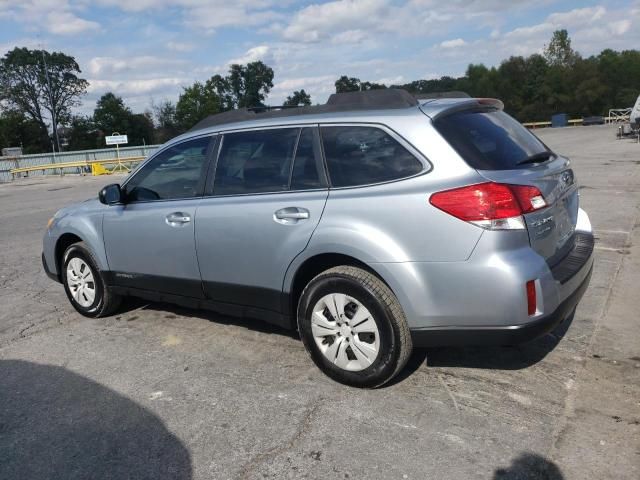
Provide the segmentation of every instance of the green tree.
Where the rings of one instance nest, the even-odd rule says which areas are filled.
[[[74,57],[69,56],[61,52],[50,52],[43,50],[32,50],[17,47],[7,53],[0,61],[0,100],[4,100],[11,106],[22,111],[29,117],[40,125],[42,129],[46,131],[48,127],[45,117],[51,118],[52,131],[56,132],[59,124],[63,124],[69,120],[72,107],[79,105],[80,97],[86,93],[88,82],[77,75],[81,73],[79,66]]]
[[[42,129],[40,124],[20,111],[14,109],[0,110],[0,149],[14,147],[22,147],[23,153],[42,153],[51,150],[51,143],[46,131]]]
[[[356,91],[360,91],[360,79],[354,77],[350,77],[343,75],[337,81],[336,79],[335,85],[336,93],[343,93]]]
[[[230,66],[229,74],[226,78],[234,107],[238,108],[264,106],[264,101],[273,86],[273,81],[274,73],[272,68],[260,61],[256,61],[245,65],[234,64]]]
[[[229,78],[216,74],[209,79],[205,84],[205,86],[208,91],[213,93],[217,96],[221,111],[233,110],[236,106],[237,102],[231,91],[231,88]]]
[[[132,116],[132,112],[125,104],[123,99],[110,91],[101,96],[97,103],[96,107],[94,111],[93,118],[96,128],[100,130],[103,135],[107,136],[113,133],[127,134],[131,125],[130,122]]]
[[[94,149],[103,146],[99,144],[100,134],[94,122],[92,117],[84,116],[73,116],[70,121],[68,141],[68,150],[83,150]]]
[[[292,95],[288,96],[287,98],[283,103],[284,106],[307,106],[311,105],[311,99],[310,95],[306,93],[304,89],[299,90],[301,91],[294,91]]]
[[[365,91],[369,90],[386,89],[386,85],[373,82],[364,81],[366,82],[360,82],[360,90]]]
[[[152,107],[155,124],[154,143],[163,143],[181,133],[176,117],[176,105],[172,102],[168,100],[164,100],[157,104],[152,102]]]
[[[151,114],[147,113],[142,114],[132,114],[129,118],[129,129],[127,132],[129,145],[143,145],[152,143],[154,138],[154,127]]]
[[[196,81],[192,86],[184,88],[176,105],[176,110],[175,117],[177,126],[182,130],[188,130],[200,121],[208,116],[222,111],[222,102],[213,85],[209,81],[205,84]]]
[[[578,60],[579,56],[571,47],[571,40],[566,29],[561,29],[553,32],[551,40],[545,47],[544,56],[551,67],[571,67]]]

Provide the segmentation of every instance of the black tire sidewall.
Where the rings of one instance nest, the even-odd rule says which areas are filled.
[[[81,244],[73,244],[65,252],[61,264],[61,275],[63,282],[65,292],[72,306],[80,313],[85,316],[94,318],[100,316],[104,306],[104,283],[97,267],[90,253]],[[83,307],[76,302],[71,293],[67,280],[67,266],[70,260],[76,257],[82,259],[89,267],[93,274],[96,296],[92,305],[88,307]]]
[[[383,383],[394,374],[400,353],[397,328],[392,320],[392,314],[386,304],[379,299],[376,294],[360,281],[347,275],[336,273],[332,273],[314,280],[306,287],[301,297],[298,308],[298,320],[301,339],[315,364],[327,375],[338,382],[357,387],[374,387]],[[372,365],[363,370],[354,372],[341,369],[328,360],[316,345],[311,328],[311,312],[318,300],[331,293],[339,293],[348,295],[356,299],[369,310],[378,328],[380,337],[380,347],[378,356]]]

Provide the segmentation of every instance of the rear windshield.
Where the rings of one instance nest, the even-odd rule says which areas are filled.
[[[554,156],[542,142],[512,117],[500,110],[467,110],[451,114],[436,120],[435,127],[440,133],[471,167],[480,170],[505,170],[517,168],[522,168],[525,164],[530,166],[534,159],[536,164],[547,159],[543,153],[549,153],[549,157]]]

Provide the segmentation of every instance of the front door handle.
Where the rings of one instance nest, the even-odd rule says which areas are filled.
[[[166,216],[165,220],[168,225],[173,227],[177,227],[185,225],[191,221],[191,217],[189,214],[182,212],[173,212]]]
[[[289,207],[277,210],[274,214],[274,220],[279,223],[284,224],[293,224],[297,223],[301,220],[305,220],[310,218],[310,213],[307,209],[296,207]]]

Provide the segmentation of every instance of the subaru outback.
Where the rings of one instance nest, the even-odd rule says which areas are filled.
[[[569,160],[553,151],[503,110],[502,102],[493,99],[447,98],[420,100],[401,90],[333,94],[325,105],[289,109],[239,110],[211,116],[183,135],[162,146],[120,184],[108,185],[93,199],[59,210],[50,221],[43,242],[43,267],[50,277],[62,283],[73,308],[89,318],[111,315],[127,295],[257,319],[297,330],[314,363],[331,378],[352,386],[375,387],[389,381],[404,367],[413,347],[464,345],[499,345],[525,342],[547,333],[571,314],[588,286],[593,264],[593,234],[587,214],[580,208],[578,186]]]

